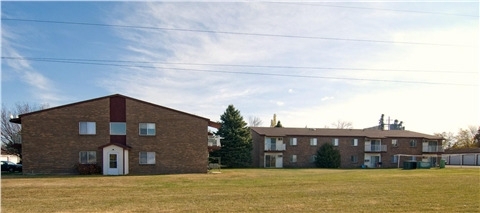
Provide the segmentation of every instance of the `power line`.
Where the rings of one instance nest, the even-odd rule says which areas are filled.
[[[167,70],[189,71],[194,72],[201,72],[230,74],[253,75],[267,76],[286,77],[302,78],[319,79],[340,80],[359,81],[364,81],[397,83],[418,84],[437,85],[460,86],[479,86],[476,84],[455,83],[443,82],[437,82],[415,81],[389,80],[383,79],[356,78],[342,77],[321,76],[315,75],[302,75],[292,74],[272,73],[250,72],[235,71],[219,70],[195,69],[185,68],[163,67],[140,65],[119,64],[111,63],[90,62],[82,61],[54,60],[50,61],[46,60],[38,60],[44,62],[49,62],[64,63],[73,64],[94,65],[111,66],[122,67],[145,68],[149,68],[154,69],[159,68]]]
[[[41,23],[56,24],[79,25],[87,26],[106,27],[131,28],[134,29],[160,30],[169,31],[192,32],[204,33],[237,35],[250,36],[275,37],[305,39],[331,40],[336,41],[363,42],[375,43],[396,44],[417,45],[440,46],[472,47],[476,47],[472,45],[448,44],[436,43],[418,42],[396,41],[365,39],[340,38],[336,37],[325,37],[311,36],[289,35],[277,34],[257,33],[235,32],[226,31],[206,30],[193,29],[171,28],[162,27],[142,26],[124,25],[81,22],[59,21],[46,20],[30,19],[8,18],[2,18],[2,21],[13,21],[26,22]]]
[[[200,63],[192,63],[170,62],[148,61],[117,60],[95,59],[85,59],[63,58],[36,57],[15,57],[3,56],[2,59],[11,60],[25,60],[34,61],[57,62],[91,62],[125,63],[146,64],[155,64],[178,65],[205,66],[233,67],[258,68],[288,69],[297,69],[320,70],[342,70],[363,71],[386,72],[411,72],[436,73],[459,74],[478,74],[478,72],[459,71],[449,70],[432,70],[410,69],[404,69],[366,68],[357,68],[335,67],[325,67],[303,66],[289,66],[267,65],[255,65],[233,64]]]
[[[303,3],[283,2],[268,2],[271,3],[287,4],[296,5],[301,5],[312,6],[325,7],[346,8],[353,9],[374,10],[379,10],[395,12],[417,13],[425,14],[444,15],[451,16],[455,16],[472,17],[477,18],[480,16],[478,15],[460,14],[452,13],[436,12],[426,11],[406,10],[393,9],[381,8],[360,7],[356,6],[352,6],[334,5],[317,4],[307,3]]]

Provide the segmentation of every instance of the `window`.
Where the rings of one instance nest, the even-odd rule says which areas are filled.
[[[79,134],[82,135],[95,135],[96,133],[96,122],[79,122]]]
[[[140,152],[139,155],[139,164],[155,164],[155,152]]]
[[[139,126],[139,135],[146,136],[154,136],[156,134],[155,129],[155,123],[140,123]]]
[[[392,139],[392,146],[394,147],[398,147],[398,143],[396,139]]]
[[[416,156],[411,156],[411,160],[415,160],[414,161],[416,160]]]
[[[358,146],[358,139],[352,139],[351,144],[353,146]]]
[[[416,147],[416,140],[411,140],[410,143],[410,147]]]
[[[297,138],[290,138],[290,145],[292,146],[296,146],[297,144]]]
[[[124,122],[111,122],[110,125],[110,135],[126,135],[126,123]]]
[[[317,138],[311,138],[310,141],[310,145],[313,146],[317,146]]]
[[[334,138],[332,141],[332,145],[335,146],[339,146],[339,139],[338,138]]]
[[[351,163],[358,163],[358,156],[352,155],[351,158]]]
[[[391,159],[391,162],[394,163],[398,163],[398,156],[397,155],[393,155]]]
[[[79,163],[82,164],[96,164],[96,151],[80,151],[79,154]]]
[[[315,162],[317,158],[317,155],[312,155],[310,158],[310,162],[312,163],[316,163]]]
[[[291,157],[290,161],[293,163],[297,162],[297,155],[291,155]]]

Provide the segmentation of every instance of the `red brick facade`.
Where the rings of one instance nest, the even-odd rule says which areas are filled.
[[[363,165],[368,163],[371,155],[378,156],[382,168],[395,168],[402,165],[405,160],[410,160],[411,157],[402,157],[395,159],[395,155],[401,154],[406,155],[417,155],[421,161],[422,156],[434,156],[442,152],[424,152],[421,145],[425,141],[435,141],[441,146],[443,139],[435,136],[402,130],[348,130],[316,129],[294,128],[275,128],[253,127],[251,133],[252,133],[253,147],[252,154],[254,167],[266,167],[265,162],[265,155],[282,155],[282,167],[287,168],[308,168],[315,167],[312,157],[316,154],[321,145],[328,143],[332,143],[336,138],[339,145],[334,147],[340,151],[341,159],[341,168],[359,168]],[[284,150],[275,151],[265,150],[265,140],[272,138],[281,138],[285,146]],[[371,140],[381,140],[381,146],[386,150],[380,150],[366,151],[365,143]],[[317,145],[311,145],[310,140],[312,137],[317,139]],[[294,138],[296,139],[296,145],[292,145],[290,141]],[[416,142],[415,146],[411,146],[412,139]],[[296,156],[295,162],[292,162],[292,155]],[[396,140],[396,145],[392,144],[392,140]]]
[[[103,165],[102,147],[121,137],[110,137],[110,129],[111,115],[114,114],[116,118],[122,117],[121,112],[125,112],[126,134],[124,138],[126,147],[130,147],[127,161],[128,161],[129,174],[160,174],[183,173],[206,173],[208,161],[207,136],[207,130],[209,123],[208,119],[189,114],[120,95],[113,95],[25,114],[20,116],[20,121],[22,125],[23,172],[35,174],[43,173],[76,173],[74,166],[79,163],[79,151],[95,151],[97,165]],[[96,135],[79,135],[79,122],[96,122]],[[139,123],[155,123],[155,136],[139,136]],[[146,165],[139,163],[139,152],[155,152],[155,163]],[[112,111],[119,104],[124,103],[124,109]]]

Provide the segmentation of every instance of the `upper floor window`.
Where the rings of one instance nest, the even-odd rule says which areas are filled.
[[[392,146],[394,147],[398,147],[398,143],[397,139],[392,139]]]
[[[79,163],[82,164],[95,164],[96,162],[96,151],[80,151],[79,154]]]
[[[416,140],[410,140],[410,147],[416,147]]]
[[[332,138],[332,145],[335,146],[339,146],[339,139],[338,138],[334,138],[333,140]]]
[[[79,122],[79,134],[82,135],[95,135],[96,133],[96,122]]]
[[[313,146],[317,146],[317,138],[311,138],[310,141],[310,145]]]
[[[140,123],[139,126],[139,135],[144,136],[152,136],[156,134],[155,127],[155,123]]]
[[[292,146],[296,146],[297,144],[297,138],[290,138],[290,145]]]
[[[358,139],[352,139],[351,144],[353,146],[358,146]]]
[[[126,123],[124,122],[111,122],[110,125],[110,135],[126,135]]]

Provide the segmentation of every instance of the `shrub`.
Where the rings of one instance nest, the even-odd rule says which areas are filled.
[[[321,146],[317,152],[317,156],[315,162],[316,166],[320,168],[339,168],[341,163],[340,153],[339,150],[335,149],[333,145],[329,143],[326,143]]]
[[[102,171],[100,166],[96,164],[77,164],[76,163],[75,168],[80,175],[88,175],[97,174],[101,174],[101,170]]]

